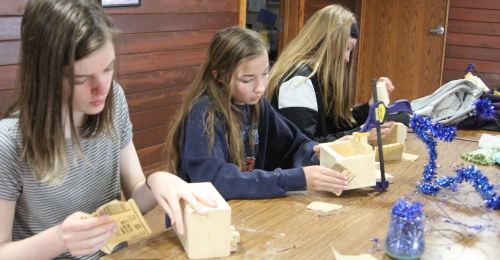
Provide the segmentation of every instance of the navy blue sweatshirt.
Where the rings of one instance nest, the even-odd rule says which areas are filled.
[[[260,116],[257,133],[255,133],[257,146],[253,170],[249,172],[242,172],[239,167],[229,161],[228,145],[226,144],[224,125],[219,123],[215,127],[215,140],[213,153],[208,153],[208,138],[203,126],[206,121],[206,112],[212,103],[205,95],[198,100],[191,110],[185,123],[185,132],[179,141],[181,152],[181,163],[178,170],[178,176],[188,182],[211,182],[226,200],[235,199],[255,199],[281,197],[285,195],[285,191],[306,190],[306,180],[302,166],[317,165],[319,161],[312,148],[317,143],[307,138],[297,127],[274,110],[266,98],[260,111]],[[243,121],[249,122],[250,110],[248,105],[238,106],[248,118]]]

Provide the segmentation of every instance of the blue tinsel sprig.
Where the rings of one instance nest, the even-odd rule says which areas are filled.
[[[490,99],[486,97],[481,97],[480,99],[476,100],[474,104],[475,110],[476,115],[478,115],[488,119],[492,118],[494,114],[494,111],[492,103]]]
[[[392,214],[397,216],[411,219],[422,216],[422,209],[421,209],[423,205],[421,202],[410,203],[402,199],[401,199],[397,201],[396,201],[391,210]]]

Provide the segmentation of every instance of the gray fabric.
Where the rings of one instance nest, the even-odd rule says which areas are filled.
[[[482,92],[478,87],[475,82],[465,79],[461,79],[452,81],[442,86],[431,95],[412,101],[411,106],[414,114],[416,114],[431,117],[433,122],[438,122],[447,125],[455,125],[474,114],[474,102],[481,96]]]
[[[18,241],[30,237],[62,222],[71,214],[77,211],[91,213],[95,211],[102,205],[115,199],[120,200],[120,171],[119,158],[121,149],[125,148],[132,140],[132,125],[129,118],[128,107],[123,90],[118,83],[114,82],[112,91],[114,91],[114,108],[113,121],[117,134],[111,138],[104,134],[80,140],[82,149],[87,161],[78,154],[71,152],[72,146],[69,140],[67,144],[68,162],[71,163],[65,180],[61,185],[51,186],[46,183],[38,183],[34,178],[29,165],[19,157],[22,151],[22,138],[18,128],[18,119],[8,118],[0,120],[0,199],[16,201],[14,221],[12,228],[12,241]],[[106,254],[101,251],[90,255],[79,257],[74,257],[67,251],[56,258],[98,259]],[[117,248],[123,248],[127,243],[122,243]]]

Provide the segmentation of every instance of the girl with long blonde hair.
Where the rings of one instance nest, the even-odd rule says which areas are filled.
[[[270,99],[273,106],[280,113],[295,124],[306,136],[318,142],[331,142],[359,130],[359,126],[366,121],[369,107],[369,103],[359,106],[351,107],[350,102],[352,98],[352,77],[356,52],[355,48],[359,34],[354,15],[340,5],[330,5],[316,12],[307,22],[299,34],[285,49],[270,72],[269,86],[266,90],[266,96]],[[385,82],[389,93],[393,91],[394,87],[388,78],[383,77],[378,80]],[[376,139],[376,133],[372,130],[369,140]],[[382,132],[382,137],[389,131],[386,127]]]

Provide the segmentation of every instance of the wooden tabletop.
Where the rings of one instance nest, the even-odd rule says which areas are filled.
[[[471,185],[467,183],[462,184],[460,190],[454,194],[449,191],[442,191],[435,197],[422,195],[416,188],[417,182],[422,179],[423,166],[428,162],[428,153],[424,143],[409,132],[405,147],[405,153],[421,155],[418,160],[386,162],[386,171],[394,176],[394,181],[385,192],[369,188],[346,191],[338,197],[332,193],[308,191],[295,192],[284,198],[257,200],[234,200],[228,202],[232,210],[232,224],[242,237],[237,250],[225,259],[334,259],[332,247],[344,255],[370,254],[378,259],[391,259],[384,253],[383,244],[389,225],[390,211],[396,200],[403,198],[424,203],[425,225],[425,243],[426,249],[422,259],[500,259],[500,212],[486,209],[483,201]],[[184,249],[172,229],[167,229],[156,234],[146,237],[124,249],[109,255],[103,259],[187,259]],[[460,154],[473,151],[478,149],[478,142],[464,140],[455,140],[449,143],[438,141],[437,152],[438,176],[455,176],[456,172],[451,168],[455,164],[460,165],[469,163],[460,158]],[[320,201],[344,205],[343,209],[334,211],[332,215],[322,216],[323,212],[310,210],[305,207],[313,201]],[[498,185],[500,181],[499,167],[495,165],[479,167],[494,185]],[[460,130],[457,137],[477,141],[483,133],[497,134],[493,132]],[[296,248],[279,251],[292,246]]]

